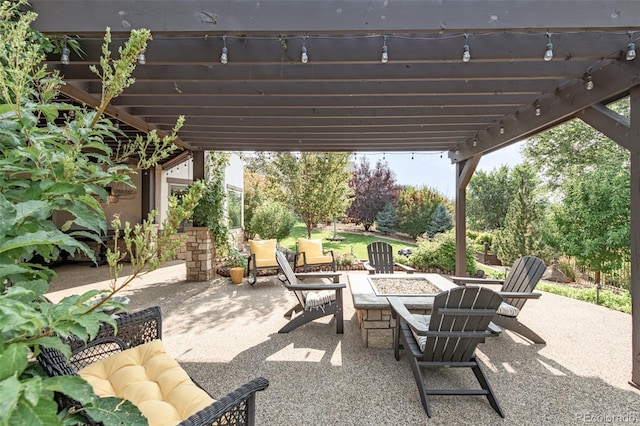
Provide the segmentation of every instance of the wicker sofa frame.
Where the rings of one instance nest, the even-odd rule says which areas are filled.
[[[71,348],[72,356],[69,360],[57,349],[43,348],[37,359],[49,376],[74,375],[85,366],[123,350],[161,338],[162,325],[160,307],[152,307],[132,314],[120,314],[117,319],[117,335],[109,324],[103,324],[95,338],[86,344],[78,338],[67,338],[63,341]],[[261,377],[250,381],[221,398],[211,397],[218,400],[181,422],[179,426],[214,425],[255,425],[255,393],[268,388],[268,381]],[[79,403],[61,394],[56,394],[56,400],[60,408],[81,407]],[[87,416],[87,421],[91,424],[101,424],[95,422]],[[197,386],[202,387],[192,379]]]

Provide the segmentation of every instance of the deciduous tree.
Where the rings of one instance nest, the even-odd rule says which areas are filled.
[[[275,154],[274,158],[267,166],[267,174],[271,181],[277,184],[281,190],[282,198],[286,203],[305,223],[309,239],[312,229],[320,222],[329,220],[344,213],[350,192],[347,184],[350,176],[347,167],[349,154],[343,153],[321,153],[303,152],[298,154],[286,152]]]
[[[403,189],[399,192],[396,213],[398,220],[398,226],[400,231],[410,235],[413,239],[426,232],[431,221],[431,217],[436,207],[440,204],[444,204],[449,201],[435,190],[426,187],[418,189],[412,187],[408,187]]]
[[[512,184],[508,167],[504,165],[490,172],[477,171],[469,182],[469,189],[467,195],[467,219],[469,223],[469,228],[477,230],[495,230],[504,227],[504,222],[514,188]]]
[[[398,190],[395,179],[395,175],[389,168],[387,163],[380,160],[377,161],[375,169],[371,168],[367,157],[362,157],[359,164],[354,169],[349,185],[352,188],[354,196],[351,204],[346,213],[349,219],[356,224],[362,224],[365,230],[368,230],[373,224],[379,212],[384,208],[387,203],[391,203],[395,204]]]

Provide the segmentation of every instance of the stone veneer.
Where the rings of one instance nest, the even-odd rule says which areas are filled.
[[[362,344],[368,348],[393,348],[393,342],[396,324],[396,320],[392,318],[388,302],[386,297],[390,295],[376,295],[368,275],[362,274],[348,274],[349,284],[356,314],[360,327]],[[411,313],[416,314],[429,314],[433,305],[433,295],[399,295]],[[401,273],[402,278],[421,279],[426,279],[441,289],[445,290],[455,287],[453,283],[441,275],[435,274],[413,274],[409,276]],[[377,274],[378,277],[393,278],[393,274]]]
[[[213,243],[210,229],[206,227],[184,227],[187,234],[186,249],[186,259],[187,281],[207,281],[212,279],[215,273],[212,260],[213,256]]]

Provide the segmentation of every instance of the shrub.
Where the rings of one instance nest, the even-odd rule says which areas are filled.
[[[251,227],[252,231],[258,234],[263,239],[270,239],[274,238],[279,241],[287,237],[291,232],[295,223],[295,219],[289,209],[281,203],[277,202],[269,202],[257,208],[251,221]]]
[[[397,217],[395,212],[395,208],[392,203],[387,203],[382,211],[379,212],[376,217],[376,226],[377,230],[385,234],[393,233],[393,232],[397,231]]]
[[[455,271],[455,256],[456,252],[455,237],[455,232],[451,230],[446,232],[437,234],[432,241],[423,239],[418,242],[418,247],[409,258],[410,263],[414,266],[421,269],[434,268],[439,268],[440,270],[452,272]],[[471,274],[475,274],[477,266],[473,254],[473,249],[467,244],[466,257],[466,271]]]
[[[336,265],[340,267],[349,267],[355,265],[357,262],[357,257],[350,253],[344,253],[336,256]]]
[[[483,246],[483,251],[485,246],[486,246],[488,250],[491,250],[493,242],[493,235],[487,232],[478,233],[475,239],[475,243],[479,244],[479,245]]]

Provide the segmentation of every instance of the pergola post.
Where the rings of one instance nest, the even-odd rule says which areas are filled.
[[[635,86],[630,91],[631,114],[630,127],[630,157],[631,179],[630,185],[631,191],[631,207],[630,211],[631,223],[630,237],[631,241],[630,253],[631,257],[631,285],[632,307],[632,377],[630,383],[636,387],[640,387],[640,86]]]
[[[193,181],[204,180],[205,178],[205,151],[193,151]]]
[[[458,276],[466,276],[466,188],[479,162],[481,155],[477,155],[467,160],[456,163],[456,192],[455,215],[456,260],[455,274]]]

